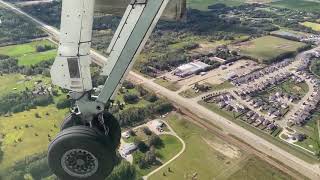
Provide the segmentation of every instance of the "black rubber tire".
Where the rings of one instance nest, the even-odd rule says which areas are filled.
[[[64,118],[64,120],[61,125],[60,130],[62,131],[69,128],[74,126],[78,126],[81,125],[80,120],[75,117],[74,115],[70,114],[68,115]]]
[[[109,135],[113,144],[113,148],[117,150],[120,144],[121,136],[121,129],[118,120],[111,114],[112,113],[106,112],[103,114],[104,118],[104,122],[107,127],[108,125],[109,131],[108,137]],[[96,127],[102,132],[104,131],[103,126],[102,128],[98,121],[96,117],[95,120],[93,122],[94,126]]]
[[[49,146],[48,151],[48,163],[51,170],[62,180],[102,180],[106,178],[112,171],[115,166],[116,154],[115,150],[111,147],[112,143],[109,138],[101,134],[95,130],[85,126],[76,126],[66,129],[58,134],[58,135]],[[65,153],[74,149],[78,150],[78,149],[87,151],[94,155],[98,161],[98,168],[96,172],[88,177],[76,177],[71,175],[64,170],[62,166],[62,159]]]

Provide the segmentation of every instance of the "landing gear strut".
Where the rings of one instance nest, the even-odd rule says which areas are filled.
[[[100,123],[98,116],[92,120],[91,127],[81,123],[81,120],[74,115],[67,116],[62,124],[61,129],[62,130],[49,146],[48,157],[49,166],[58,177],[63,180],[101,180],[111,173],[117,160],[116,151],[120,143],[121,132],[120,127],[116,119],[109,113],[104,113],[102,116],[105,124]],[[107,129],[107,132],[104,130]]]

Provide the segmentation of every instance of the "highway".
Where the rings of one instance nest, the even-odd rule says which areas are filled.
[[[140,82],[147,88],[166,98],[184,108],[192,112],[199,117],[208,121],[218,126],[223,129],[225,133],[231,134],[235,136],[249,144],[253,147],[262,152],[276,159],[307,177],[314,180],[320,180],[320,168],[319,164],[311,164],[304,161],[298,158],[275,145],[260,137],[252,133],[223,117],[213,112],[198,104],[195,99],[190,99],[184,98],[180,96],[175,92],[169,90],[155,83],[151,80],[144,77],[134,72],[129,73],[130,78],[133,78]],[[6,3],[0,0],[0,4],[14,11],[19,14],[23,15],[29,18],[40,26],[47,32],[56,40],[58,40],[59,32],[54,28],[36,19],[25,13],[19,9],[8,3]],[[95,62],[101,65],[106,63],[107,59],[98,53],[92,50],[92,56]]]

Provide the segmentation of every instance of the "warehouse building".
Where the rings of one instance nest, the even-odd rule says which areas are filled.
[[[181,77],[185,77],[195,74],[197,72],[205,70],[205,69],[210,66],[202,62],[198,61],[195,61],[193,62],[179,66],[174,72],[174,75]]]

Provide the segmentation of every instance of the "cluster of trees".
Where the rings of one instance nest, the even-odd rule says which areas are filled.
[[[10,93],[0,98],[0,115],[7,114],[5,113],[12,112],[16,113],[19,112],[23,112],[23,111],[31,109],[36,108],[36,106],[47,106],[50,104],[54,103],[53,97],[50,95],[44,95],[38,96],[40,95],[34,95],[31,91],[26,89],[26,90],[20,93]]]
[[[31,39],[43,37],[47,36],[46,34],[35,25],[31,22],[20,16],[7,10],[8,9],[1,8],[0,11],[0,18],[1,22],[0,29],[0,45],[6,45],[14,43],[18,43],[27,42]]]
[[[55,47],[50,45],[39,45],[36,47],[36,51],[39,52],[44,52],[50,50],[55,49]]]
[[[137,174],[135,167],[128,162],[123,160],[119,165],[115,167],[113,171],[106,179],[107,180],[136,180]]]
[[[50,59],[46,61],[43,61],[37,64],[29,66],[20,66],[18,65],[18,61],[17,59],[2,55],[0,58],[0,72],[1,74],[18,73],[23,74],[28,76],[33,75],[37,75],[41,74],[45,76],[50,77],[50,68],[54,61],[54,59]]]
[[[27,175],[32,178],[35,179],[42,179],[46,177],[51,176],[52,174],[48,166],[46,155],[44,152],[43,154],[39,154],[28,157],[27,157],[22,161],[16,162],[16,164],[8,170],[1,175],[6,178],[3,179],[18,180],[24,180],[24,176]]]
[[[137,146],[139,150],[140,151],[135,152],[133,156],[134,158],[134,163],[138,165],[139,167],[139,168],[143,169],[147,168],[152,165],[156,163],[157,163],[156,148],[161,148],[163,145],[163,143],[160,137],[154,134],[150,134],[146,143],[140,140],[135,140],[135,142],[134,142]]]
[[[115,113],[115,117],[119,120],[119,122],[122,127],[131,126],[142,122],[146,119],[160,114],[164,114],[173,110],[173,106],[169,103],[161,99],[151,104],[149,104],[143,107],[131,107]]]

